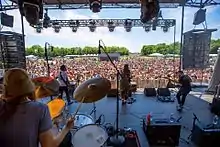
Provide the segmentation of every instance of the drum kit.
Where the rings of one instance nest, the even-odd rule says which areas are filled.
[[[66,105],[64,100],[60,98],[56,98],[47,103],[50,112],[51,118],[54,123],[57,127],[58,131],[63,127],[62,123],[71,117],[75,118],[74,123],[74,127],[71,131],[72,135],[72,143],[74,147],[104,147],[109,137],[107,131],[100,125],[95,123],[95,118],[89,115],[82,113],[78,113],[83,103],[93,103],[94,108],[93,108],[92,112],[96,112],[95,102],[100,100],[105,97],[111,88],[111,84],[110,81],[104,78],[97,77],[88,80],[84,82],[75,89],[73,96],[74,98],[79,104],[74,114],[69,113]],[[37,77],[39,78],[32,79],[36,86],[35,94],[37,99],[41,99],[45,97],[57,95],[59,90],[59,83],[54,79],[47,77]]]

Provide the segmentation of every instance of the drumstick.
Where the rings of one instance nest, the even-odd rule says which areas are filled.
[[[84,101],[85,97],[84,97],[81,102],[78,106],[73,116],[72,117],[72,118],[76,118],[75,117],[82,105]]]

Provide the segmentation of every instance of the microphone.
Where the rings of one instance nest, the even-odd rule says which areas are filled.
[[[101,40],[99,40],[98,53],[99,54],[101,54]]]

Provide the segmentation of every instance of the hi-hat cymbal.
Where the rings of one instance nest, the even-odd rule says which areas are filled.
[[[84,82],[75,89],[74,93],[74,97],[78,102],[82,102],[83,98],[84,98],[83,104],[84,103],[90,103],[95,102],[103,98],[104,98],[111,88],[111,84],[110,81],[104,78],[97,77],[88,80]]]
[[[36,87],[35,94],[35,98],[37,99],[46,97],[56,95],[59,93],[59,82],[57,80],[50,77],[39,77],[32,79],[32,80]]]

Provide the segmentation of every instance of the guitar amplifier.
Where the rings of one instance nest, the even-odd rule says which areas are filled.
[[[158,96],[161,96],[166,97],[171,96],[171,92],[170,92],[169,88],[158,88],[157,91]]]
[[[145,88],[144,91],[145,96],[150,97],[156,96],[157,94],[155,88]]]
[[[170,122],[164,123],[153,123],[149,125],[146,125],[144,120],[143,125],[143,129],[145,133],[148,140],[149,145],[152,146],[164,146],[175,147],[179,145],[179,141],[181,128],[181,125],[176,123],[168,123]]]
[[[204,129],[197,125],[196,124],[192,132],[192,136],[191,138],[192,142],[194,142],[197,146],[202,147],[219,147],[220,145],[220,128],[218,129]]]

